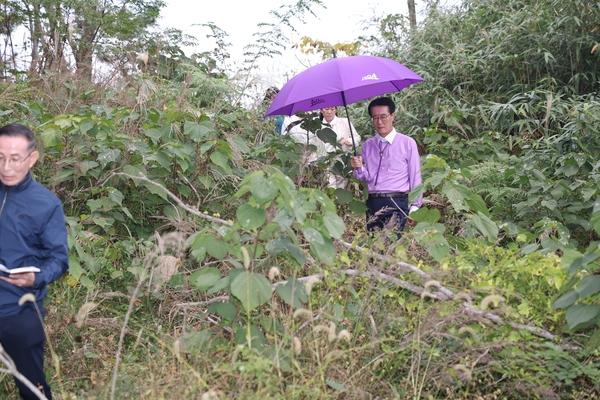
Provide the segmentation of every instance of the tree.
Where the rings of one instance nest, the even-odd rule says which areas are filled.
[[[73,0],[65,2],[54,0],[23,0],[12,3],[12,17],[24,22],[22,24],[29,32],[28,44],[31,58],[30,73],[46,70],[61,72],[71,69],[68,60],[72,56],[77,74],[90,81],[92,77],[94,56],[105,57],[113,51],[121,47],[116,44],[135,40],[155,24],[161,9],[165,4],[163,0],[119,0],[115,1],[97,0],[93,1],[83,0]],[[11,35],[4,28],[0,34]]]
[[[416,18],[416,13],[415,0],[407,0],[408,9],[409,13],[409,17],[411,30],[416,30],[417,21]]]

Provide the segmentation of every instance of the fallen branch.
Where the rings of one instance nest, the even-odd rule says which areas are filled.
[[[341,240],[336,240],[336,244],[337,243],[347,248],[357,251],[384,262],[388,262],[393,264],[399,267],[402,271],[412,272],[418,275],[425,280],[428,281],[432,280],[431,276],[417,267],[402,261],[395,261],[386,256],[382,255],[371,250],[356,246]],[[444,288],[441,284],[437,286],[439,291],[445,296],[444,300],[454,298],[455,294],[451,290]],[[418,293],[419,295],[422,293]]]

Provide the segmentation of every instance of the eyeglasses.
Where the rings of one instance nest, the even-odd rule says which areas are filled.
[[[384,122],[392,115],[390,114],[381,114],[383,115],[371,116],[371,120],[374,122],[380,120],[383,122]]]
[[[32,151],[24,158],[20,159],[10,158],[6,158],[2,156],[0,156],[0,166],[5,166],[7,162],[9,166],[19,166],[23,164],[31,155],[34,152]]]

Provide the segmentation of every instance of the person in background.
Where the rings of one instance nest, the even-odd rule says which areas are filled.
[[[337,141],[341,146],[343,151],[348,152],[352,150],[353,146],[352,137],[354,137],[354,142],[355,146],[358,146],[360,142],[360,137],[353,126],[349,122],[347,118],[337,117],[337,109],[334,107],[329,107],[320,109],[320,118],[325,127],[329,127],[336,133]],[[348,183],[348,178],[334,174],[330,169],[328,172],[328,187],[336,189],[337,188],[346,188]],[[325,145],[326,151],[330,153],[336,150],[331,144],[327,143]],[[339,157],[335,160],[342,162]]]
[[[296,115],[286,116],[283,121],[281,134],[290,136],[297,142],[305,146],[313,145],[317,148],[310,152],[305,152],[305,156],[304,164],[312,163],[320,157],[324,156],[328,153],[325,148],[325,143],[318,138],[313,132],[309,131],[302,127],[303,119]]]
[[[390,228],[400,237],[410,213],[418,209],[422,203],[422,194],[412,204],[408,205],[408,193],[418,185],[422,183],[420,164],[420,158],[415,140],[396,131],[393,126],[395,115],[395,103],[389,97],[382,97],[374,100],[368,105],[368,111],[377,134],[363,143],[361,156],[351,157],[351,163],[355,178],[367,184],[369,196],[366,202],[367,210],[367,229],[371,231],[378,229]]]
[[[0,343],[7,354],[12,358],[18,371],[23,375],[49,399],[53,398],[44,371],[44,350],[45,332],[38,311],[44,316],[43,302],[48,290],[48,285],[68,271],[68,249],[66,223],[61,202],[50,190],[34,180],[30,171],[40,155],[35,148],[35,137],[31,130],[19,123],[0,127],[0,263],[11,270],[22,267],[37,267],[39,272],[10,273],[0,277]],[[18,379],[14,378],[22,399],[39,399],[36,395]]]
[[[268,108],[277,94],[278,94],[280,90],[277,87],[273,86],[267,89],[263,100],[263,104]],[[274,121],[275,127],[273,131],[274,134],[281,134],[282,130],[282,125],[284,120],[284,116],[280,115],[275,115],[277,116],[268,117]]]

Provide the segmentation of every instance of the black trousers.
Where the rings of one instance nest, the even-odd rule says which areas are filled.
[[[15,363],[17,370],[42,391],[48,399],[52,399],[50,388],[46,380],[46,376],[44,370],[44,349],[45,333],[43,328],[43,324],[36,310],[30,310],[16,315],[0,318],[0,342],[5,350]],[[23,399],[30,400],[39,399],[22,382],[15,378],[16,384]]]
[[[408,202],[406,197],[391,198],[387,197],[369,197],[366,202],[367,210],[367,228],[369,231],[378,230],[382,230],[385,228],[392,229],[396,234],[399,240],[401,237],[401,232],[404,228],[406,223],[406,217],[408,214]]]

